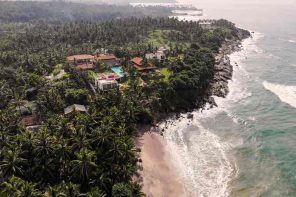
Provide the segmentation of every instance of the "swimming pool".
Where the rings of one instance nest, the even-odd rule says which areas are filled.
[[[118,76],[123,77],[125,76],[125,74],[120,66],[115,66],[110,69],[118,75]]]

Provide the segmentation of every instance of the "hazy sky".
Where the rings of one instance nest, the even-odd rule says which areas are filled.
[[[194,4],[218,4],[224,3],[239,4],[256,4],[260,5],[265,4],[271,4],[280,5],[287,4],[294,5],[296,4],[296,0],[176,0],[179,2]]]

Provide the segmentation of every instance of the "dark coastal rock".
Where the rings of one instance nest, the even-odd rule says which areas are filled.
[[[232,79],[233,67],[233,65],[231,65],[230,59],[228,55],[232,53],[241,49],[241,41],[251,36],[251,32],[241,29],[237,29],[238,33],[238,38],[235,40],[227,40],[224,42],[219,50],[219,54],[216,55],[215,60],[216,64],[214,68],[214,76],[211,88],[211,94],[220,97],[227,97],[225,96],[229,93],[228,82],[228,81]],[[235,62],[234,66],[238,66],[237,62],[236,64]],[[213,102],[210,97],[209,102]]]
[[[209,100],[208,101],[212,108],[213,106],[217,107],[218,106],[217,103],[216,103],[214,98],[213,97],[209,97]]]
[[[188,114],[187,117],[187,119],[193,119],[194,115],[192,114]]]

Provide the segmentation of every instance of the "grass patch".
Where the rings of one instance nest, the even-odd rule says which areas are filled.
[[[99,78],[100,77],[99,73],[92,71],[88,71],[88,74],[90,78]]]
[[[183,41],[179,42],[175,41],[170,41],[168,37],[168,34],[171,33],[180,33],[179,31],[173,30],[163,30],[157,29],[159,30],[152,31],[144,41],[144,43],[149,43],[158,48],[162,46],[168,45],[169,43],[172,44],[173,48],[177,43],[179,47],[187,48],[191,45],[188,43]]]
[[[168,81],[170,76],[171,76],[172,72],[167,68],[162,68],[160,71],[161,74],[165,76],[164,79],[164,81]]]
[[[163,31],[164,30],[157,30],[152,32],[151,32],[146,40],[147,43],[152,43],[154,46],[159,47],[160,47],[160,46],[165,44],[165,37]]]

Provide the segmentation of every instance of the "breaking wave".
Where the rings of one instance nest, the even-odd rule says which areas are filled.
[[[191,121],[185,118],[180,121],[167,127],[168,132],[165,132],[165,136],[169,150],[170,150],[178,168],[183,176],[184,180],[184,185],[191,195],[198,196],[228,196],[228,183],[231,179],[232,175],[235,170],[229,159],[227,157],[226,153],[230,146],[226,143],[221,141],[219,137],[203,127],[198,120]]]
[[[212,131],[203,125],[203,120],[207,120],[215,118],[221,112],[226,113],[236,124],[247,123],[231,111],[231,107],[235,104],[253,95],[247,88],[242,88],[245,81],[252,80],[249,76],[247,71],[241,66],[242,62],[249,54],[260,54],[264,52],[253,43],[264,36],[263,34],[255,33],[252,38],[245,40],[242,44],[242,50],[234,53],[229,57],[234,68],[233,78],[229,83],[229,95],[225,98],[214,97],[218,107],[207,110],[201,110],[193,112],[193,119],[188,119],[186,114],[182,114],[180,118],[168,120],[159,125],[161,129],[164,129],[164,136],[167,142],[168,149],[172,153],[173,162],[176,166],[176,171],[179,171],[184,180],[182,181],[185,187],[189,192],[187,196],[214,197],[218,196],[223,197],[229,196],[229,183],[237,174],[239,170],[234,160],[229,158],[228,152],[236,145],[224,141]]]
[[[266,82],[268,81],[264,81],[263,84],[264,88],[275,94],[282,102],[286,103],[295,108],[296,108],[296,86],[289,86],[277,84]]]

